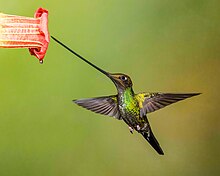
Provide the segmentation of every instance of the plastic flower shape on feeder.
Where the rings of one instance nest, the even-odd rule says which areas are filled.
[[[43,59],[46,53],[50,39],[48,29],[48,12],[46,9],[40,8],[35,12],[34,18],[19,16],[0,13],[0,47],[5,48],[29,48],[30,54],[35,56],[39,59],[40,63],[43,63]]]

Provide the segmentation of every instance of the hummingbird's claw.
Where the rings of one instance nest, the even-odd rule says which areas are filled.
[[[141,131],[139,130],[141,129],[139,125],[135,126],[137,127],[137,131]]]
[[[132,135],[134,130],[133,128],[129,126],[129,130],[131,133]]]

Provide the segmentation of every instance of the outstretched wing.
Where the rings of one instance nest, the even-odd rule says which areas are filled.
[[[115,95],[111,96],[109,96],[93,98],[85,99],[73,100],[74,103],[78,104],[78,105],[83,107],[96,113],[97,113],[113,117],[117,119],[121,120],[120,112],[119,112],[117,104],[117,96]]]
[[[171,104],[185,99],[194,96],[201,94],[199,93],[178,93],[180,94],[174,93],[143,93],[141,94],[137,94],[137,97],[139,97],[139,100],[142,101],[141,108],[141,112],[140,110],[141,116],[147,115],[145,114],[150,113],[160,109]]]

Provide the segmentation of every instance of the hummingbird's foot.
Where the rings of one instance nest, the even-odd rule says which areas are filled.
[[[136,126],[138,132],[139,130],[140,132],[140,128],[141,129],[139,125]]]
[[[129,126],[129,131],[133,134],[134,129],[133,128]]]

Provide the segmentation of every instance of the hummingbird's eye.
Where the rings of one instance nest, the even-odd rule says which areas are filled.
[[[120,78],[122,81],[126,81],[127,79],[128,78],[124,76],[120,76]]]

